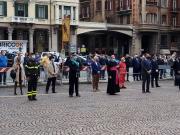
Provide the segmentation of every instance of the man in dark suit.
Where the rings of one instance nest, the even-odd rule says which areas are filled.
[[[101,64],[100,66],[99,60],[97,56],[96,57],[95,55],[94,60],[91,65],[92,71],[92,79],[93,77],[92,81],[93,87],[93,92],[95,92],[99,90],[98,86],[100,74],[101,68]]]
[[[150,83],[150,78],[151,70],[151,66],[150,55],[147,53],[146,53],[144,58],[143,59],[141,63],[142,69],[141,67],[142,77],[142,93],[147,93],[145,92],[150,93],[149,87]]]
[[[154,55],[151,61],[152,68],[151,77],[151,86],[153,89],[154,85],[154,80],[155,78],[155,83],[156,87],[160,87],[158,83],[159,73],[159,72],[158,68],[159,70],[158,66],[157,57],[155,56]]]
[[[81,67],[81,63],[77,58],[75,54],[72,54],[70,58],[70,59],[65,62],[66,65],[69,66],[69,97],[73,97],[74,89],[74,85],[75,87],[75,92],[77,97],[80,97],[79,92],[79,82],[80,70],[82,66]]]

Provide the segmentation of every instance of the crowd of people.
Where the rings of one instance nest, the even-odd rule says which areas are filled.
[[[118,58],[114,55],[108,56],[103,54],[101,55],[98,54],[90,55],[87,60],[87,64],[85,65],[78,59],[76,54],[72,54],[62,63],[58,65],[54,63],[55,59],[53,55],[44,54],[42,58],[37,58],[35,54],[30,54],[26,53],[24,57],[21,56],[21,53],[17,53],[17,55],[14,59],[14,63],[11,72],[11,76],[15,82],[14,87],[14,95],[17,95],[16,91],[18,84],[20,88],[21,94],[23,94],[22,85],[23,81],[27,80],[28,84],[28,89],[27,96],[30,101],[36,100],[37,90],[37,83],[40,76],[40,67],[44,71],[47,81],[45,93],[48,94],[51,83],[52,85],[52,93],[56,93],[55,87],[58,74],[60,69],[62,69],[62,66],[66,66],[70,69],[68,70],[69,76],[69,97],[73,97],[74,91],[77,97],[80,97],[79,90],[79,82],[80,72],[83,66],[87,66],[90,67],[92,76],[92,92],[100,91],[98,84],[100,79],[106,79],[105,71],[107,71],[108,80],[107,87],[107,94],[111,95],[115,95],[116,93],[120,92],[120,89],[126,89],[126,81],[129,81],[129,68],[132,67],[133,69],[133,77],[134,81],[142,80],[142,93],[150,93],[150,83],[152,88],[155,87],[160,87],[158,80],[166,76],[166,68],[159,69],[159,65],[169,65],[171,68],[171,75],[175,77],[175,85],[178,85],[180,90],[180,57],[175,53],[169,56],[163,55],[151,55],[147,53],[141,55],[135,55],[132,57],[127,54],[126,56]],[[6,68],[7,66],[8,60],[6,56],[4,51],[1,51],[0,58],[0,68]],[[6,85],[6,72],[0,72],[0,83]]]

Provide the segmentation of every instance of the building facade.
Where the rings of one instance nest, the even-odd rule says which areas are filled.
[[[143,52],[160,53],[165,54],[170,53],[174,51],[179,51],[179,44],[180,36],[179,38],[180,10],[180,2],[177,0],[80,0],[80,21],[87,22],[105,23],[106,29],[102,31],[86,32],[82,33],[78,35],[78,43],[87,45],[87,47],[96,48],[106,48],[108,49],[113,48],[116,54],[123,55],[126,53],[135,54],[142,54]],[[127,34],[122,30],[130,31],[126,29],[123,29],[123,26],[130,26],[131,31],[133,35]],[[115,32],[111,30],[119,28],[116,26],[121,26],[121,29]],[[107,27],[111,25],[111,28]],[[96,37],[93,39],[92,37]]]
[[[71,38],[70,44],[76,45],[76,34],[78,23],[79,15],[78,17],[79,11],[79,4],[78,0],[1,0],[0,3],[0,40],[28,40],[28,44],[27,48],[29,52],[55,51],[60,51],[62,44],[61,40],[62,32],[62,21],[65,16],[70,16],[71,22]]]

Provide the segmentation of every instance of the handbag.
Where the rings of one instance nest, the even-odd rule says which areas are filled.
[[[16,76],[16,72],[13,68],[10,72],[10,75],[13,80],[15,80]]]

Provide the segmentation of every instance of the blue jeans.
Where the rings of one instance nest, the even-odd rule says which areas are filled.
[[[5,85],[6,81],[6,72],[2,72],[4,73],[0,73],[0,83],[2,83],[2,80]]]

